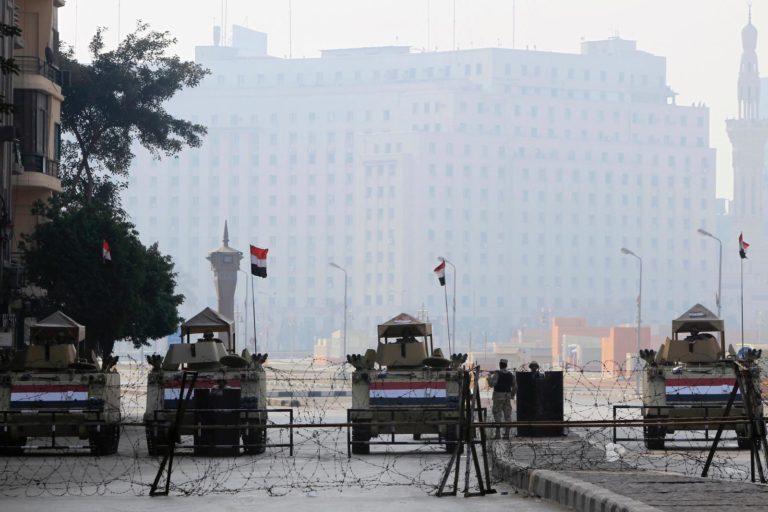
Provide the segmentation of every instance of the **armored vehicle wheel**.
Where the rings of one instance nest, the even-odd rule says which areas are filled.
[[[248,429],[242,431],[241,435],[244,447],[244,453],[251,455],[261,454],[265,452],[267,440],[267,429],[262,426],[260,420],[251,420],[248,424]]]
[[[9,436],[0,434],[0,456],[18,456],[22,455],[24,450],[23,447],[26,445],[27,437],[20,437],[12,441]]]
[[[153,425],[146,425],[146,438],[148,453],[151,456],[156,456],[165,455],[167,452],[169,443],[168,440],[168,432],[166,428],[156,427]]]
[[[90,451],[92,455],[101,456],[115,454],[118,449],[120,434],[120,429],[119,425],[113,424],[101,425],[99,430],[94,426],[89,435],[89,441]]]
[[[352,443],[351,448],[352,454],[361,455],[366,455],[370,453],[370,446],[368,443],[370,440],[370,425],[353,425],[352,430]]]
[[[644,428],[644,443],[647,449],[652,450],[665,450],[665,431],[664,427],[650,426]]]

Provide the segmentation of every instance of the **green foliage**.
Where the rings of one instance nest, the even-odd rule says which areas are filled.
[[[143,246],[133,225],[127,221],[125,212],[111,204],[93,201],[84,206],[63,205],[64,196],[57,196],[46,205],[37,204],[36,213],[45,215],[50,221],[39,225],[33,234],[27,237],[23,245],[28,276],[31,282],[47,291],[45,302],[49,310],[61,309],[86,327],[88,346],[104,355],[110,355],[116,340],[131,340],[136,347],[174,332],[180,321],[176,308],[183,302],[183,296],[175,293],[176,276],[171,258],[160,253],[156,244],[149,247]],[[107,240],[111,247],[112,263],[104,263],[101,249],[103,240]],[[108,182],[97,187],[97,196],[110,196],[114,194]]]
[[[139,23],[135,32],[129,35],[113,51],[104,51],[103,29],[99,29],[90,43],[91,63],[77,62],[71,51],[62,56],[61,68],[71,71],[71,82],[63,92],[66,98],[62,106],[62,126],[65,136],[62,146],[60,173],[63,190],[46,203],[36,205],[33,213],[47,217],[22,244],[29,281],[46,292],[44,310],[60,309],[86,326],[88,345],[105,356],[111,354],[116,340],[131,340],[135,347],[174,332],[180,321],[177,309],[184,297],[175,293],[176,279],[171,258],[160,253],[157,244],[145,248],[120,204],[119,193],[124,185],[114,178],[127,176],[133,157],[132,146],[137,141],[155,156],[174,155],[187,146],[199,146],[206,127],[175,118],[166,112],[163,104],[183,88],[196,86],[208,72],[201,67],[165,53],[177,41],[166,32],[149,31],[147,24]],[[101,250],[103,239],[111,245],[112,263],[103,262]]]
[[[156,157],[175,155],[186,146],[198,147],[206,130],[204,126],[173,117],[164,109],[164,103],[185,87],[196,87],[208,71],[193,62],[183,61],[177,56],[170,56],[165,53],[177,41],[167,32],[150,31],[147,24],[139,22],[135,31],[127,36],[114,51],[104,51],[103,29],[99,29],[90,43],[91,63],[79,63],[70,52],[63,55],[62,68],[71,71],[71,84],[63,91],[66,98],[62,108],[62,128],[74,139],[63,147],[65,164],[63,170],[75,191],[90,201],[99,175],[127,176],[133,156],[132,145],[136,140]]]

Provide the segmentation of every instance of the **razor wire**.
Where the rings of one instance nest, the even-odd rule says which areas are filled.
[[[268,444],[265,454],[230,457],[202,457],[181,450],[176,456],[170,492],[175,495],[195,495],[253,493],[275,496],[318,491],[409,486],[433,495],[450,457],[439,444],[378,447],[369,455],[348,455],[346,428],[324,426],[346,422],[346,410],[351,408],[352,368],[348,365],[317,363],[310,358],[290,361],[270,361],[265,364],[270,408],[294,408],[294,456],[287,447],[271,448],[270,444],[287,444],[289,431],[277,426],[287,422],[278,414],[269,415]],[[643,445],[643,427],[617,427],[624,437],[634,437],[638,440],[613,443],[614,406],[640,406],[635,388],[638,369],[625,371],[623,367],[642,368],[634,362],[593,361],[580,368],[569,368],[562,377],[566,437],[516,438],[514,428],[510,439],[487,442],[492,459],[508,461],[521,471],[529,469],[652,470],[699,476],[712,443],[697,441],[702,432],[681,430],[667,437],[668,450],[649,450]],[[148,455],[142,419],[146,403],[146,383],[150,368],[143,360],[120,363],[122,426],[118,454],[99,457],[84,452],[54,452],[33,449],[37,439],[31,439],[23,456],[0,456],[0,497],[36,496],[147,495],[161,460]],[[710,473],[714,478],[749,480],[749,451],[735,451],[731,445],[716,452]],[[568,422],[605,421],[606,426],[568,427]],[[639,410],[626,408],[617,419],[640,419]],[[482,403],[490,409],[490,391],[481,386]],[[760,361],[761,375],[768,376],[768,361]]]

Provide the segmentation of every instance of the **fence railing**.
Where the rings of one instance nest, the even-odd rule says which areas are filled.
[[[19,67],[22,73],[31,74],[38,74],[45,77],[57,85],[62,86],[62,73],[60,69],[52,64],[34,56],[20,56],[18,57],[14,57],[14,61]]]

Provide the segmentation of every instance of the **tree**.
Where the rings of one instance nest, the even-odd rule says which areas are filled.
[[[137,232],[122,210],[100,197],[86,205],[73,208],[64,207],[65,196],[57,196],[45,206],[39,205],[34,213],[46,216],[49,221],[39,225],[32,235],[26,237],[24,244],[26,266],[29,280],[46,291],[43,300],[48,311],[60,309],[86,326],[87,347],[105,355],[111,354],[116,340],[129,339],[136,347],[147,344],[149,339],[155,339],[174,332],[180,321],[176,308],[183,302],[183,296],[175,293],[176,279],[171,258],[160,253],[156,244],[146,248],[140,241]],[[102,243],[108,240],[112,256],[111,263],[102,259]],[[106,184],[98,189],[100,195],[114,197],[114,190],[110,192]]]
[[[155,157],[175,155],[186,146],[198,147],[206,130],[204,126],[173,117],[164,109],[164,103],[185,87],[196,87],[208,71],[194,62],[182,61],[178,56],[167,55],[167,51],[177,41],[167,32],[150,31],[147,24],[139,22],[135,31],[128,35],[113,51],[105,51],[103,29],[98,30],[89,44],[91,63],[78,63],[71,51],[63,53],[62,68],[70,71],[71,82],[64,90],[65,100],[62,107],[62,127],[64,134],[72,137],[62,143],[62,180],[65,190],[75,202],[91,201],[99,178],[127,176],[133,157],[132,146],[137,141]]]
[[[160,253],[157,244],[144,247],[120,203],[121,177],[127,176],[133,157],[132,147],[136,141],[157,157],[176,154],[186,146],[198,146],[206,130],[203,126],[173,117],[164,110],[164,103],[184,87],[195,87],[208,72],[198,65],[165,53],[177,41],[166,32],[150,31],[146,24],[139,23],[135,32],[129,35],[112,51],[104,51],[103,30],[98,30],[90,43],[91,63],[77,62],[71,51],[63,55],[62,68],[71,71],[71,83],[64,89],[65,100],[62,107],[62,127],[67,140],[63,143],[61,169],[63,191],[44,204],[37,204],[32,212],[47,218],[23,242],[28,280],[44,291],[42,314],[59,308],[86,326],[88,347],[109,356],[117,340],[127,339],[137,346],[175,331],[180,320],[177,310],[184,297],[175,293],[176,279],[171,258]],[[112,263],[102,261],[102,240],[108,241],[112,251]]]

